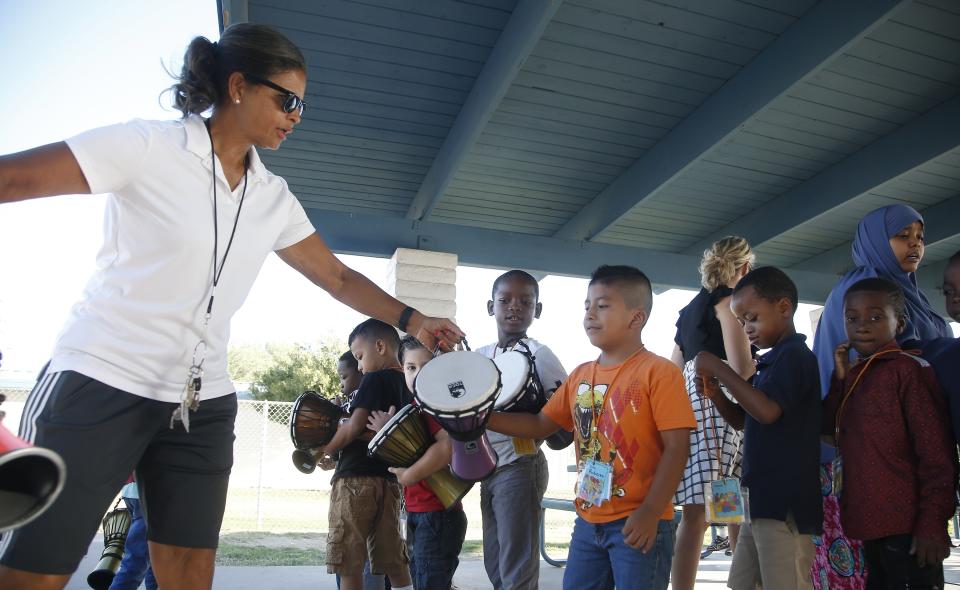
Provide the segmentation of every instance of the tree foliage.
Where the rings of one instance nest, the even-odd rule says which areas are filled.
[[[270,343],[263,347],[252,345],[233,347],[228,351],[228,367],[234,380],[251,382],[250,389],[255,400],[293,401],[306,390],[314,390],[329,399],[339,395],[339,378],[336,371],[338,357],[348,348],[341,342],[330,339],[311,343],[280,344]]]

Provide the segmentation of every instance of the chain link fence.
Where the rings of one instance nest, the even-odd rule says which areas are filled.
[[[293,402],[239,400],[235,430],[234,465],[230,480],[221,534],[249,531],[262,531],[274,533],[324,533],[327,529],[330,482],[333,472],[317,469],[313,474],[303,474],[295,468],[291,458],[293,447],[289,434],[289,423]],[[562,451],[550,451],[543,446],[549,461],[551,477],[547,496],[571,499],[576,475],[567,471],[573,460],[572,447]],[[16,432],[29,389],[0,389],[8,398],[1,408],[8,413],[3,424]],[[468,540],[481,538],[478,483],[463,501],[469,522]],[[555,511],[547,511],[548,528],[556,533],[549,535],[560,540],[568,539],[572,514]]]
[[[231,477],[222,531],[320,532],[326,530],[331,471],[325,472],[319,469],[309,475],[301,473],[294,467],[291,457],[293,449],[289,434],[289,423],[293,403],[286,402],[241,400],[238,404],[238,412],[235,429],[234,465]]]

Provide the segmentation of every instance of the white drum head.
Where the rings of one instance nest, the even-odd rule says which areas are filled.
[[[409,413],[410,414],[419,410],[414,404],[409,404],[398,411],[390,419],[373,437],[368,444],[368,451],[372,451],[378,447],[383,438],[387,436],[394,431],[399,423],[408,417]]]
[[[498,409],[510,403],[523,392],[528,382],[530,374],[530,365],[528,357],[519,351],[509,351],[498,355],[493,359],[501,373],[501,390],[494,405]]]
[[[500,383],[500,373],[495,363],[490,359],[478,353],[469,351],[454,351],[436,357],[423,366],[416,379],[415,385],[416,395],[423,406],[437,412],[460,412],[481,406],[498,392]]]

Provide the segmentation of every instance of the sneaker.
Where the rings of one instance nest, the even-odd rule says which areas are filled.
[[[711,552],[725,551],[729,550],[729,541],[728,537],[716,536],[713,541],[704,551]]]

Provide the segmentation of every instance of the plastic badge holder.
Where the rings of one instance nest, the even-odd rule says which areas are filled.
[[[705,515],[707,523],[722,524],[740,524],[748,520],[748,490],[740,488],[739,480],[732,478],[709,481],[704,485],[705,507]]]

